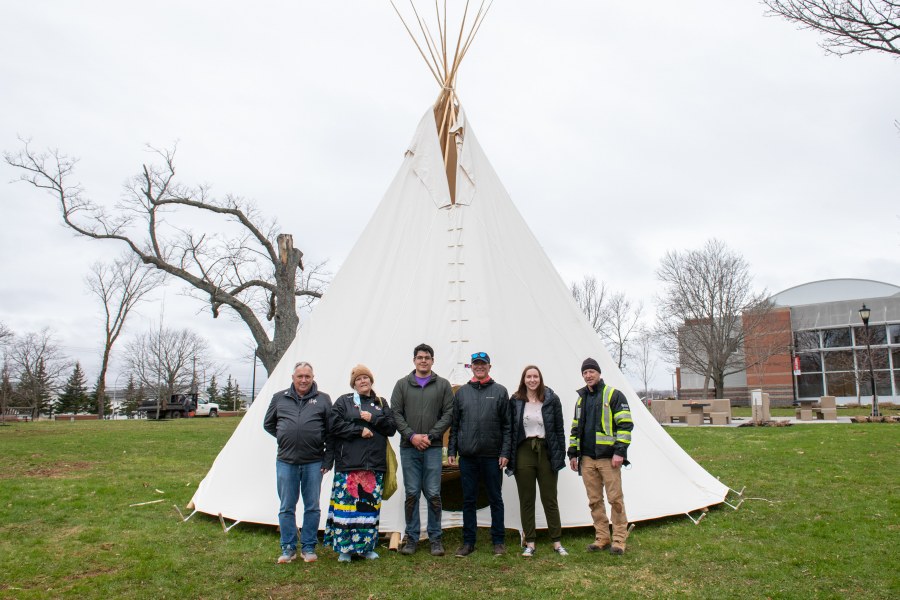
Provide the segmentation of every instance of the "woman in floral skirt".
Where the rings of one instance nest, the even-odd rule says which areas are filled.
[[[371,389],[375,378],[365,365],[358,365],[351,371],[350,384],[355,391],[337,398],[332,407],[330,425],[331,445],[334,451],[335,461],[334,481],[325,532],[324,542],[339,554],[339,562],[350,562],[353,554],[370,560],[379,558],[376,549],[384,476],[387,467],[386,446],[388,438],[397,431],[393,415],[387,403]]]

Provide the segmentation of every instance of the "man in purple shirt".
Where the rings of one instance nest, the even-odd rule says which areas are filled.
[[[423,343],[414,348],[414,371],[397,381],[391,396],[391,404],[400,438],[400,457],[403,474],[405,497],[406,539],[400,554],[411,555],[415,553],[422,533],[419,506],[420,495],[424,494],[428,507],[427,532],[433,556],[443,556],[445,552],[442,542],[441,513],[441,474],[443,455],[443,434],[449,427],[452,419],[453,403],[452,389],[448,381],[433,372],[434,352],[430,346]]]

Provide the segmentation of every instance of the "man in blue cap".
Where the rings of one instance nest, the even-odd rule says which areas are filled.
[[[508,392],[506,388],[493,380],[490,376],[491,363],[489,355],[484,352],[475,352],[471,357],[472,379],[456,391],[454,399],[454,411],[448,450],[449,464],[456,465],[458,455],[463,495],[463,543],[456,552],[455,557],[466,557],[475,550],[477,526],[476,507],[479,485],[483,483],[486,489],[491,509],[491,535],[494,555],[506,554],[505,539],[504,508],[501,490],[502,482],[502,471],[509,461],[511,449],[511,427]]]

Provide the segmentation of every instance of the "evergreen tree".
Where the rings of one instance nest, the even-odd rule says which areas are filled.
[[[2,369],[0,372],[0,416],[5,415],[11,403],[14,396],[14,390],[10,380],[8,364],[4,363]],[[0,419],[0,425],[4,424],[4,420]]]
[[[84,412],[91,414],[98,414],[98,389],[100,382],[98,380],[90,394],[87,402],[84,407]],[[110,396],[104,392],[103,395],[103,415],[112,417],[112,405]]]
[[[138,389],[135,383],[134,376],[130,374],[124,397],[124,401],[122,407],[122,412],[130,417],[135,414],[143,399],[143,388]]]
[[[72,373],[67,380],[61,393],[58,398],[56,408],[56,412],[61,413],[71,413],[75,414],[84,411],[90,401],[87,390],[85,376],[79,362],[76,362]]]
[[[20,379],[18,395],[26,405],[32,408],[32,417],[36,418],[40,415],[45,413],[52,417],[54,412],[53,387],[43,358],[39,358],[35,370],[23,372]]]
[[[235,387],[230,374],[228,377],[226,386],[222,392],[221,401],[222,406],[227,407],[230,405],[233,405],[235,393]]]
[[[210,380],[209,386],[206,391],[209,399],[209,402],[214,403],[219,403],[221,398],[219,389],[218,389],[215,375],[213,375]]]

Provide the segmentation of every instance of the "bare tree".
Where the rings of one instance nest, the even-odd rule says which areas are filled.
[[[5,425],[4,419],[13,396],[13,389],[10,378],[10,374],[9,363],[7,353],[7,348],[14,338],[13,332],[4,323],[0,322],[0,357],[2,357],[2,366],[0,366],[0,425]]]
[[[206,341],[196,333],[186,329],[176,330],[164,329],[147,332],[126,344],[126,361],[129,373],[133,373],[139,385],[158,398],[167,398],[176,393],[184,393],[189,392],[195,369],[215,372],[215,367],[212,363]]]
[[[631,300],[627,298],[623,292],[618,292],[613,294],[608,303],[607,308],[608,319],[606,325],[600,332],[601,336],[606,342],[607,347],[620,370],[624,369],[626,358],[630,357],[630,342],[637,329],[643,309],[643,302],[633,304]]]
[[[572,282],[570,289],[573,297],[593,328],[603,340],[610,354],[616,362],[621,370],[628,355],[628,345],[637,326],[643,309],[643,303],[634,304],[623,292],[610,293],[604,282],[598,282],[595,276],[585,275],[581,282]]]
[[[5,417],[14,395],[13,387],[11,382],[9,364],[4,358],[0,371],[0,425],[5,425]]]
[[[121,333],[127,318],[133,307],[161,281],[161,273],[143,264],[138,256],[129,253],[110,263],[97,262],[91,266],[90,273],[85,279],[90,291],[102,302],[104,313],[104,346],[96,388],[97,407],[99,418],[103,420],[106,377],[112,348]]]
[[[45,328],[39,332],[34,332],[16,337],[9,350],[9,360],[14,370],[13,375],[19,382],[16,394],[27,406],[31,407],[34,419],[43,412],[52,411],[51,399],[65,371],[69,368],[71,363],[66,360],[49,329]]]
[[[609,319],[609,315],[607,307],[607,290],[604,282],[598,282],[595,276],[586,275],[581,282],[572,282],[571,287],[571,292],[576,303],[585,315],[592,328],[599,334],[605,327]]]
[[[639,330],[635,339],[635,349],[633,362],[634,366],[634,371],[639,377],[642,384],[643,394],[647,397],[649,390],[649,382],[654,375],[657,363],[654,353],[654,337],[651,331],[643,328]]]
[[[900,3],[895,0],[762,0],[769,9],[770,13],[782,17],[804,29],[809,29],[824,34],[826,39],[820,44],[827,52],[840,56],[874,50],[894,54],[900,54]]]
[[[670,251],[665,255],[656,276],[664,284],[664,290],[658,299],[658,329],[663,352],[668,355],[673,363],[704,376],[704,393],[708,392],[709,381],[714,384],[716,397],[723,398],[725,376],[745,370],[746,365],[742,350],[747,331],[756,331],[758,320],[767,318],[772,307],[765,293],[754,293],[748,263],[719,240],[711,239],[701,249],[684,252]]]
[[[298,327],[297,297],[309,303],[320,297],[325,283],[324,263],[304,269],[301,251],[293,246],[292,235],[278,233],[276,222],[264,220],[250,201],[229,195],[222,199],[213,197],[208,186],[189,187],[176,181],[175,149],[159,150],[150,148],[162,165],[144,164],[141,172],[126,185],[124,197],[112,210],[87,198],[80,184],[72,181],[76,160],[54,151],[36,154],[25,141],[19,153],[4,153],[6,163],[23,171],[19,179],[49,192],[58,201],[64,223],[79,234],[91,238],[121,242],[144,263],[186,282],[192,294],[208,303],[214,317],[218,317],[223,306],[231,308],[249,329],[256,344],[256,352],[269,375],[294,338]],[[192,214],[205,218],[215,217],[223,220],[222,229],[231,233],[199,233],[172,224],[189,222]],[[273,323],[270,338],[266,320]]]

